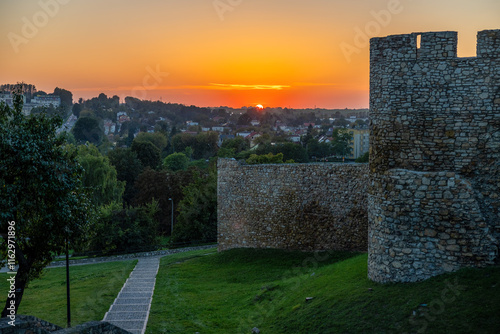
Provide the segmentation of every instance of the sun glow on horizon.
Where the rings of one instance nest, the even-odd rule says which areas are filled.
[[[188,105],[242,107],[265,103],[266,107],[355,109],[369,108],[370,38],[429,31],[459,31],[458,55],[465,56],[475,55],[477,31],[499,27],[500,1],[489,0],[477,1],[456,0],[428,1],[401,1],[397,4],[383,0],[335,1],[276,1],[256,0],[238,4],[242,1],[226,1],[220,14],[208,0],[170,1],[147,0],[143,2],[129,0],[115,1],[53,1],[55,8],[38,1],[0,1],[0,35],[8,38],[0,38],[0,84],[27,82],[48,93],[57,87],[73,92],[73,100],[94,98],[101,93],[123,99],[130,96],[152,101],[159,100]],[[453,15],[449,15],[450,5],[454,8]]]
[[[263,105],[259,104],[255,106],[257,107],[257,108],[261,110],[264,109]]]

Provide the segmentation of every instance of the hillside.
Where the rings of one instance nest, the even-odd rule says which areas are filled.
[[[464,269],[456,273],[439,276],[420,283],[380,285],[367,280],[367,254],[351,253],[303,253],[272,250],[232,250],[222,253],[206,251],[163,258],[160,268],[148,326],[147,333],[251,333],[254,326],[263,334],[274,333],[498,333],[500,329],[500,268]]]

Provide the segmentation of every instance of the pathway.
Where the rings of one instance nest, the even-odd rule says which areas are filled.
[[[103,320],[113,324],[134,334],[142,334],[145,332],[154,291],[157,273],[159,268],[160,257],[151,257],[149,258],[139,258],[137,265],[131,273],[111,307],[105,315]]]

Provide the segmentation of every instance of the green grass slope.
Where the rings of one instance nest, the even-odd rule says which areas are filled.
[[[76,266],[70,267],[71,311],[72,326],[95,320],[102,320],[111,305],[135,266],[137,260]],[[47,269],[41,278],[30,282],[24,294],[18,314],[32,315],[60,326],[66,328],[66,271],[64,267]],[[0,274],[0,305],[3,310],[7,296],[8,289],[7,274]]]
[[[408,284],[376,284],[367,279],[367,254],[338,252],[324,253],[308,253],[267,250],[238,249],[217,254],[214,250],[192,252],[163,258],[157,278],[156,288],[146,333],[250,333],[255,326],[262,334],[277,333],[500,333],[500,268],[465,269],[458,272],[439,276],[423,282]]]

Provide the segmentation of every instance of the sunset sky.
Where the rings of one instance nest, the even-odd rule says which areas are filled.
[[[369,54],[368,37],[417,32],[450,30],[459,32],[459,56],[475,56],[476,31],[487,29],[500,29],[500,1],[496,0],[143,0],[0,0],[0,83],[15,83],[21,81],[34,84],[40,89],[51,93],[56,86],[73,91],[74,99],[95,97],[102,92],[108,95],[128,96],[201,106],[226,106],[237,107],[255,105],[301,108],[368,108],[369,86]]]

